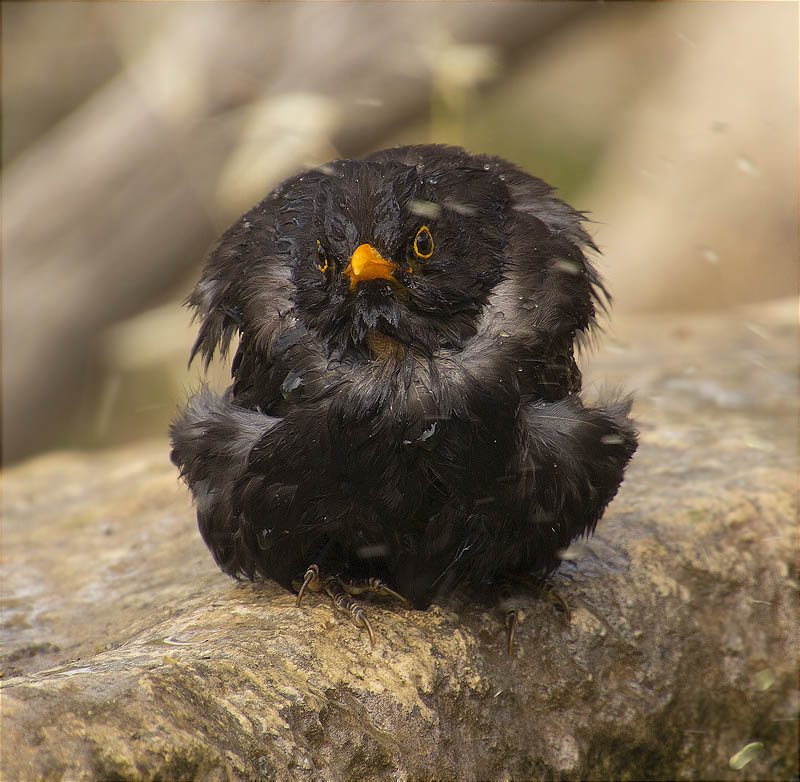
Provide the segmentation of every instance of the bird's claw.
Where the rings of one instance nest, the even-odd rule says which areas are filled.
[[[547,600],[563,611],[567,625],[571,624],[571,611],[565,599],[549,585],[548,585],[543,588],[544,595]]]
[[[507,638],[507,652],[508,656],[513,656],[513,644],[515,632],[518,620],[518,613],[516,609],[512,608],[505,611],[505,623]]]
[[[374,648],[375,642],[375,637],[369,620],[364,610],[354,601],[350,601],[347,607],[353,618],[354,624],[359,627],[366,629],[370,640],[371,648]]]
[[[300,606],[306,590],[317,592],[324,590],[337,608],[350,614],[354,624],[358,627],[366,630],[373,648],[375,643],[375,635],[370,622],[366,613],[357,600],[350,596],[368,591],[392,595],[408,603],[403,597],[389,588],[378,579],[371,579],[363,584],[344,584],[335,576],[321,576],[317,564],[312,564],[307,569],[297,594],[296,607]]]
[[[320,590],[321,584],[319,569],[316,564],[312,564],[306,570],[302,584],[299,589],[296,600],[296,607],[300,607],[306,588],[316,592]]]
[[[498,602],[501,609],[504,613],[504,624],[506,629],[507,645],[507,652],[508,656],[513,656],[513,644],[515,632],[519,617],[517,609],[509,604],[511,597],[511,585],[506,581],[502,581],[498,586]]]
[[[372,577],[363,582],[353,583],[342,583],[343,588],[351,595],[359,595],[368,592],[384,596],[389,596],[402,602],[406,607],[410,607],[409,601],[402,595],[391,588],[384,582],[380,579]]]
[[[337,576],[328,576],[323,581],[324,588],[336,607],[345,612],[349,612],[353,621],[356,626],[361,627],[367,630],[370,640],[371,646],[374,646],[374,634],[366,614],[357,601],[347,594]]]
[[[499,605],[504,614],[504,625],[506,630],[507,646],[507,656],[513,656],[514,642],[516,628],[519,622],[519,611],[508,603],[511,597],[511,585],[507,582],[500,582],[498,591]],[[543,597],[563,612],[567,624],[569,625],[571,620],[571,611],[565,599],[549,585],[545,585],[541,590]]]

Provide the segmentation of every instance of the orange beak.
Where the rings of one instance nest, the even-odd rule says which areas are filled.
[[[349,264],[342,273],[350,278],[350,289],[354,290],[359,282],[374,279],[384,279],[394,283],[393,272],[398,268],[395,264],[385,259],[370,245],[365,243],[358,246],[353,253]]]

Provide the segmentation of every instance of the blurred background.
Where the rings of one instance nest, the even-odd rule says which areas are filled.
[[[712,311],[797,295],[798,191],[798,6],[793,3],[239,3],[47,3],[2,4],[3,458],[5,464],[53,447],[97,447],[163,433],[178,404],[198,381],[198,368],[185,369],[194,331],[182,302],[199,274],[204,254],[220,232],[287,175],[336,157],[354,157],[390,145],[433,141],[460,144],[473,151],[502,155],[558,187],[565,199],[591,215],[590,229],[604,253],[599,265],[615,297],[615,314]],[[219,384],[227,370],[216,368]]]

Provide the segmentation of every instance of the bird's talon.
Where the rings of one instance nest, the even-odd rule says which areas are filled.
[[[371,648],[374,648],[375,642],[375,637],[370,623],[364,610],[359,607],[355,607],[352,611],[354,622],[357,626],[366,629],[370,640]]]
[[[513,656],[513,644],[515,632],[518,620],[518,613],[516,609],[509,609],[505,615],[505,624],[507,635],[507,652],[508,656]]]
[[[498,593],[499,605],[504,614],[504,624],[506,629],[507,643],[507,652],[508,656],[513,656],[513,644],[516,627],[518,623],[519,617],[518,610],[509,604],[511,597],[511,585],[506,581],[501,581],[498,586]]]
[[[308,567],[305,574],[303,582],[298,592],[296,603],[296,607],[300,606],[304,594],[307,588],[309,588],[313,591],[319,591],[320,583],[319,569],[317,565],[313,564]]]
[[[411,605],[407,598],[402,595],[389,587],[382,583],[381,582],[379,590],[379,594],[383,594],[389,596],[398,600],[402,602],[406,607],[410,607]]]
[[[560,594],[551,587],[546,587],[544,591],[548,600],[563,611],[567,625],[571,624],[571,611],[568,604]]]
[[[380,579],[374,577],[360,583],[350,583],[340,582],[343,589],[349,594],[355,596],[370,592],[380,595],[390,597],[401,601],[406,607],[410,607],[410,602],[402,595],[394,590]]]
[[[335,576],[328,576],[322,581],[322,585],[336,607],[342,611],[350,613],[354,624],[360,628],[366,629],[370,640],[371,647],[374,647],[375,639],[373,630],[365,612],[358,602],[349,595],[344,584]]]

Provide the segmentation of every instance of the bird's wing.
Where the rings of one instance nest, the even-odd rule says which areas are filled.
[[[521,427],[520,445],[515,454],[516,464],[510,465],[510,471],[530,486],[517,485],[513,488],[519,496],[528,496],[552,518],[558,521],[559,545],[565,546],[578,535],[592,532],[605,508],[617,492],[626,466],[637,447],[637,434],[629,415],[632,400],[626,398],[609,401],[604,407],[584,407],[578,397],[570,397],[554,403],[539,403],[524,405],[519,419]]]
[[[550,186],[503,160],[487,157],[479,159],[504,181],[511,195],[506,216],[507,245],[504,278],[494,290],[480,324],[479,333],[495,338],[498,354],[517,362],[521,398],[559,399],[580,389],[581,377],[574,358],[574,345],[595,328],[597,311],[606,309],[609,298],[591,259],[596,247],[582,225],[585,216],[554,196]]]
[[[290,293],[292,287],[291,270],[276,256],[278,195],[273,194],[249,211],[224,233],[207,258],[201,278],[186,303],[195,309],[195,317],[201,321],[199,333],[191,354],[191,361],[199,352],[208,366],[217,348],[224,357],[234,336],[248,326],[259,346],[268,345],[280,331],[293,323]]]

